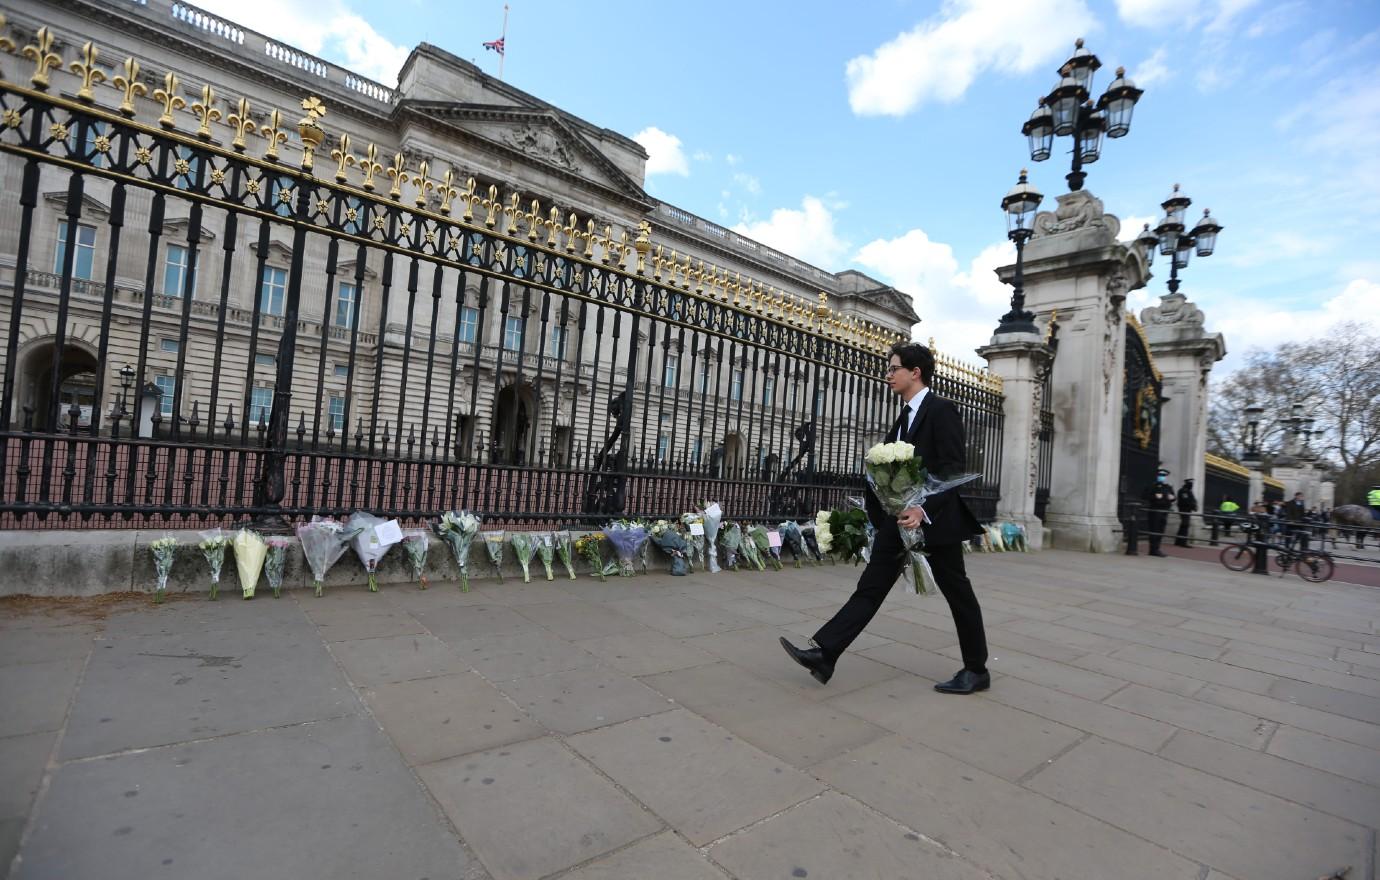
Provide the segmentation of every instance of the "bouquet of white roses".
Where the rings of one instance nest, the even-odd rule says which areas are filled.
[[[225,550],[231,540],[218,528],[199,533],[201,539],[199,546],[211,570],[211,580],[210,599],[215,601],[218,597],[218,587],[224,560]]]
[[[242,528],[235,535],[233,543],[236,565],[244,599],[252,599],[264,564],[268,549],[265,541],[257,532]]]
[[[264,573],[275,598],[280,598],[285,565],[286,552],[291,543],[288,538],[272,537],[267,540],[268,549],[264,565]]]
[[[535,551],[535,546],[530,534],[522,532],[515,532],[510,536],[510,541],[514,554],[522,568],[524,583],[530,583],[529,565]]]
[[[867,452],[865,466],[868,482],[883,509],[892,516],[899,516],[906,508],[921,507],[927,498],[977,479],[979,474],[968,474],[948,480],[941,480],[931,475],[911,443],[899,442],[876,444]],[[923,595],[936,592],[932,573],[924,556],[924,535],[922,526],[914,529],[900,528],[902,545],[911,562],[904,570],[907,591]]]
[[[347,522],[347,528],[358,530],[352,541],[352,546],[367,572],[369,592],[378,592],[378,587],[376,577],[377,565],[392,546],[402,540],[402,534],[397,521],[384,519],[365,512],[356,512],[350,516]]]
[[[504,580],[501,568],[502,562],[505,532],[502,530],[484,531],[481,536],[484,542],[486,551],[499,582],[503,584]]]
[[[323,580],[330,567],[344,554],[350,540],[358,534],[358,530],[347,528],[345,524],[329,518],[314,516],[311,522],[297,526],[296,531],[308,564],[312,571],[315,596],[320,597],[323,592]]]
[[[480,519],[466,511],[446,511],[438,522],[430,524],[432,529],[451,549],[459,570],[462,591],[469,591],[468,559],[472,542],[480,527]]]
[[[165,597],[168,578],[174,561],[177,540],[171,536],[165,536],[151,542],[150,547],[154,560],[157,584],[154,596],[155,605],[163,602]]]

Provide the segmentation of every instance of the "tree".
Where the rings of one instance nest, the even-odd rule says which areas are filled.
[[[1246,355],[1246,365],[1213,386],[1209,412],[1208,447],[1215,454],[1239,460],[1248,442],[1249,430],[1244,410],[1252,402],[1264,409],[1258,429],[1257,445],[1268,452],[1287,450],[1292,440],[1289,423],[1295,403],[1303,406],[1303,414],[1316,420],[1308,449],[1333,464],[1337,474],[1337,503],[1359,503],[1367,486],[1380,468],[1380,340],[1366,324],[1349,321],[1336,324],[1320,339],[1282,344],[1272,351],[1256,349]]]

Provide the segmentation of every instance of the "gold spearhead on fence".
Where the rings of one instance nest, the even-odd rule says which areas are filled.
[[[482,200],[481,204],[486,210],[485,226],[490,229],[496,228],[497,220],[497,212],[501,207],[497,185],[490,185],[488,189],[488,196]]]
[[[10,38],[2,33],[0,33],[0,51],[12,53],[15,49],[15,44]],[[7,22],[6,16],[0,12],[0,32],[5,29]]]
[[[400,151],[395,153],[392,164],[386,170],[387,176],[393,181],[388,194],[393,200],[399,200],[401,196],[401,185],[407,176],[405,170],[403,153]]]
[[[529,210],[524,218],[527,225],[527,236],[530,241],[535,243],[539,236],[543,223],[541,215],[542,211],[540,203],[538,199],[532,199],[530,203]]]
[[[435,189],[435,184],[428,179],[428,164],[425,160],[419,163],[419,172],[412,177],[413,184],[419,189],[414,201],[418,208],[426,208],[428,200],[428,194]]]
[[[454,186],[455,172],[453,168],[448,168],[438,191],[441,198],[440,213],[444,215],[449,216],[451,209],[451,202],[458,195],[458,191]]]
[[[133,102],[134,98],[147,94],[147,87],[137,79],[141,67],[132,57],[126,59],[124,63],[124,74],[115,76],[112,80],[113,84],[123,92],[122,102],[117,110],[126,117],[133,117],[136,112]]]
[[[282,130],[281,114],[279,110],[273,109],[269,114],[267,125],[260,128],[261,133],[267,140],[269,145],[264,154],[264,158],[277,162],[279,158],[278,147],[286,142],[288,138],[287,133]]]
[[[545,224],[547,231],[547,239],[544,245],[549,248],[554,249],[558,246],[557,241],[557,235],[561,228],[560,221],[560,212],[558,207],[552,207],[549,211]]]
[[[255,133],[257,127],[251,118],[251,104],[246,98],[240,98],[236,110],[227,117],[227,122],[235,132],[235,136],[231,143],[231,147],[238,152],[243,152],[247,145],[244,137]]]
[[[356,157],[350,152],[351,139],[348,133],[342,133],[339,144],[331,153],[331,158],[337,162],[337,167],[334,175],[337,182],[344,183],[348,181],[347,167],[355,165],[357,161]]]
[[[186,107],[186,100],[177,94],[181,82],[175,73],[169,72],[164,77],[164,87],[154,90],[153,97],[163,103],[163,113],[157,120],[160,126],[168,130],[175,129],[176,123],[172,113],[175,111]]]
[[[518,220],[522,213],[520,206],[520,197],[518,193],[514,192],[510,192],[507,206],[505,212],[507,220],[506,233],[511,236],[515,236],[518,231]]]
[[[62,67],[63,58],[52,50],[54,38],[48,27],[44,26],[35,33],[35,43],[27,45],[21,50],[21,54],[35,63],[35,70],[29,79],[35,88],[46,91],[49,86],[49,69]]]
[[[582,255],[587,259],[592,259],[594,253],[593,249],[595,244],[596,236],[596,226],[595,222],[592,218],[586,221],[586,229],[583,236],[585,241],[585,248]]]
[[[200,122],[196,135],[199,139],[209,141],[212,136],[210,122],[219,121],[223,112],[213,106],[214,98],[213,88],[209,83],[202,88],[201,100],[192,104],[191,109]]]
[[[95,64],[98,54],[98,50],[92,42],[88,41],[82,47],[82,60],[72,62],[69,67],[71,71],[81,77],[83,83],[77,94],[77,99],[88,104],[94,100],[93,85],[106,81],[106,74]]]

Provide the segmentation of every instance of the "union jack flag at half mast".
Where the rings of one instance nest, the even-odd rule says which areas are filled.
[[[504,46],[505,38],[501,36],[499,39],[491,41],[486,41],[482,43],[483,48],[490,50],[496,51],[500,56],[504,55]]]

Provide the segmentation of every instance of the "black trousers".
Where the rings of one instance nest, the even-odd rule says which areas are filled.
[[[1191,519],[1191,515],[1187,513],[1180,513],[1178,530],[1175,543],[1176,546],[1185,547],[1190,546],[1188,541]]]
[[[906,561],[900,549],[899,537],[893,534],[878,533],[871,559],[860,576],[855,592],[838,612],[814,635],[814,641],[828,658],[836,660],[867,626],[896,582]],[[965,668],[977,672],[985,671],[988,654],[980,606],[967,576],[961,544],[928,547],[929,561],[935,580],[948,604],[955,622]]]
[[[1163,535],[1166,531],[1168,520],[1168,512],[1161,510],[1150,510],[1146,512],[1147,528],[1147,539],[1149,546],[1149,552],[1154,553],[1159,551]]]

